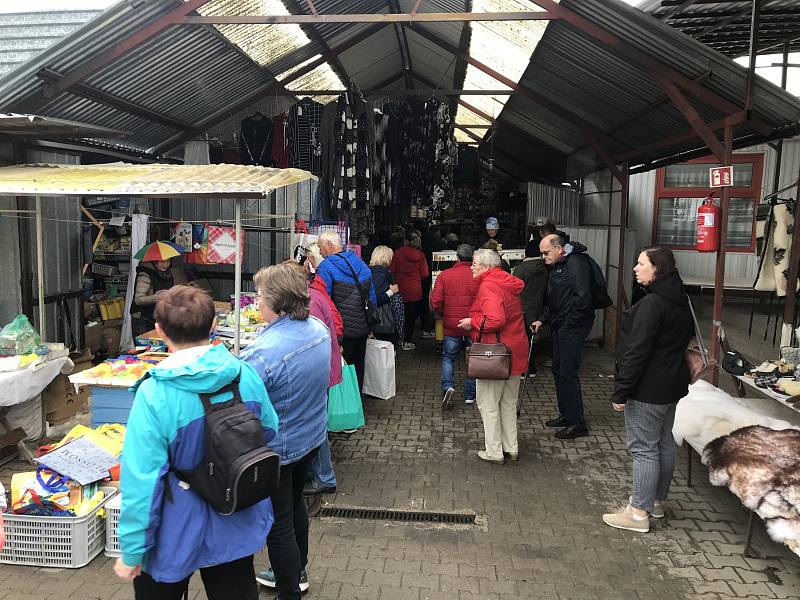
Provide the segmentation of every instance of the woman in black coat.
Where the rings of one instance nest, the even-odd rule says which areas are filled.
[[[662,503],[667,497],[674,469],[675,442],[672,433],[676,407],[679,400],[687,395],[690,377],[685,358],[685,351],[694,332],[688,297],[676,268],[674,256],[669,249],[657,247],[642,250],[634,271],[637,281],[645,289],[646,295],[623,315],[621,322],[621,342],[617,356],[615,374],[615,390],[611,402],[615,411],[624,411],[628,448],[633,460],[633,492],[626,507],[621,512],[603,515],[603,520],[609,526],[643,533],[649,531],[649,517],[660,518],[664,516]]]

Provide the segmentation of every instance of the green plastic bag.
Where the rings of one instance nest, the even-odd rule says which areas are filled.
[[[10,323],[3,327],[0,333],[0,354],[7,355],[21,355],[31,353],[42,343],[39,335],[29,322],[28,318],[24,314],[20,314]]]
[[[342,382],[329,389],[328,408],[328,430],[334,432],[363,427],[365,422],[355,366],[344,364],[342,368]]]

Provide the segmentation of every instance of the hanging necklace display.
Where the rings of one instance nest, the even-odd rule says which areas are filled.
[[[243,133],[242,138],[248,154],[253,164],[260,165],[263,157],[268,145],[269,140],[269,136],[265,136],[264,144],[259,155],[257,159],[254,157],[246,136]],[[253,135],[253,142],[255,145],[256,137],[256,133],[254,130]]]

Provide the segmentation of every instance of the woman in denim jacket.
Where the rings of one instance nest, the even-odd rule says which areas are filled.
[[[309,463],[327,437],[327,394],[331,356],[331,342],[327,327],[320,320],[309,316],[310,295],[305,277],[287,265],[276,265],[260,269],[253,279],[258,292],[258,307],[268,325],[255,342],[242,353],[242,358],[255,369],[264,382],[279,419],[278,433],[270,445],[281,457],[280,487],[272,499],[275,522],[267,538],[267,547],[272,569],[259,573],[256,578],[261,584],[277,589],[279,600],[299,600],[301,592],[309,588],[305,569],[308,559],[308,518],[303,498],[303,489]]]

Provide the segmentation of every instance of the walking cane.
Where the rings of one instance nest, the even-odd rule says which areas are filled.
[[[520,417],[521,413],[521,401],[525,394],[525,390],[529,372],[526,369],[524,380],[523,378],[521,394],[518,396],[517,407],[517,417]],[[532,353],[535,338],[535,334],[531,336],[529,348],[528,361],[529,366]]]

